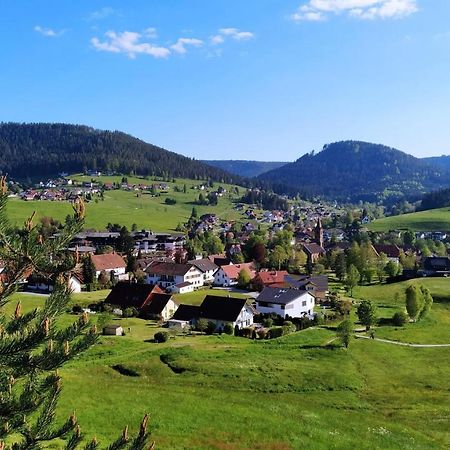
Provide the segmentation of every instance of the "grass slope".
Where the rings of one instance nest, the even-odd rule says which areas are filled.
[[[375,220],[367,226],[369,230],[383,232],[384,231],[403,229],[409,229],[415,231],[433,231],[440,230],[445,231],[450,230],[450,208],[446,207],[442,208],[429,210],[395,216],[392,216]]]
[[[238,200],[239,196],[234,194],[229,197],[229,192],[233,186],[222,184],[228,191],[224,197],[219,198],[217,206],[198,206],[193,203],[198,197],[200,191],[190,188],[202,182],[185,179],[180,179],[173,183],[167,183],[171,188],[168,194],[164,194],[159,197],[153,197],[149,194],[142,194],[137,198],[136,192],[120,190],[105,191],[105,201],[92,201],[87,205],[86,228],[103,230],[109,222],[124,225],[130,228],[133,223],[137,224],[140,229],[144,228],[162,232],[174,230],[178,223],[186,223],[194,205],[200,215],[207,213],[216,213],[222,220],[243,220],[241,214],[233,209],[233,202]],[[67,202],[34,201],[28,202],[17,199],[11,199],[8,205],[8,216],[13,223],[22,223],[33,211],[37,210],[37,219],[44,216],[48,216],[63,221],[67,215],[72,213],[71,205]],[[151,181],[136,178],[128,177],[128,183],[144,183],[150,185]],[[101,177],[97,179],[106,182],[120,182],[121,177]],[[167,205],[163,202],[168,197],[176,199],[177,203],[173,205]],[[187,187],[187,193],[173,191],[176,185],[182,189],[185,184]],[[79,176],[75,179],[86,181],[92,178]],[[245,188],[240,188],[241,196]]]
[[[143,413],[150,412],[153,435],[159,449],[268,449],[331,448],[346,449],[354,447],[365,449],[444,449],[450,440],[448,405],[450,401],[450,349],[423,349],[399,347],[368,340],[353,340],[348,351],[329,343],[334,337],[334,331],[326,329],[310,329],[271,341],[254,341],[226,336],[177,337],[166,344],[156,344],[149,341],[158,329],[153,323],[134,319],[117,320],[131,331],[124,337],[102,337],[98,345],[63,369],[63,389],[59,410],[60,419],[75,409],[86,436],[96,435],[103,443],[115,437],[123,425],[128,424],[135,430]],[[431,321],[404,327],[412,340],[445,338],[449,321],[450,279],[423,279],[436,298]],[[360,298],[372,298],[378,303],[380,316],[402,308],[401,300],[395,300],[395,292],[405,289],[406,283],[394,285],[362,287],[357,293]],[[20,294],[25,310],[42,302],[42,297]],[[138,377],[123,376],[111,367],[120,364],[138,373]],[[107,292],[91,293],[89,299],[83,300],[84,293],[76,296],[73,302],[84,303],[101,298]],[[405,339],[404,331],[390,327],[392,339]],[[94,315],[93,321],[114,320]],[[74,320],[74,316],[67,314],[63,321]],[[8,304],[8,313],[12,313],[15,304]],[[166,362],[180,373],[175,373]]]

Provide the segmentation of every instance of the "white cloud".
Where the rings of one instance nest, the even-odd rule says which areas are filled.
[[[65,30],[56,31],[52,29],[48,28],[44,28],[38,25],[37,24],[34,28],[34,30],[44,36],[49,37],[58,37],[62,35],[65,31]]]
[[[135,58],[137,54],[144,54],[152,56],[156,58],[165,58],[169,56],[171,52],[168,48],[141,41],[142,37],[141,33],[128,31],[120,32],[109,31],[105,33],[106,40],[102,41],[96,37],[91,39],[91,43],[96,50],[115,53],[122,53],[126,54],[131,58]]]
[[[176,43],[171,46],[171,49],[180,54],[184,54],[187,52],[186,47],[187,46],[191,46],[198,47],[203,45],[203,41],[199,39],[193,38],[179,38]]]
[[[324,20],[331,14],[345,14],[352,17],[364,20],[385,19],[396,19],[406,17],[418,11],[417,0],[309,0],[308,2],[299,7],[297,11],[290,16],[292,20],[299,22],[302,21],[317,21]]]
[[[254,33],[247,31],[242,31],[236,28],[220,28],[217,34],[211,37],[211,43],[215,45],[221,44],[225,42],[226,38],[229,38],[238,41],[242,41],[251,39],[254,37]]]
[[[100,9],[89,14],[87,18],[87,20],[91,21],[98,20],[102,20],[107,18],[118,13],[117,12],[116,10],[110,7],[104,7]]]

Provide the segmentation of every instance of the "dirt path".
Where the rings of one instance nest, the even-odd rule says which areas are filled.
[[[391,344],[404,346],[418,348],[432,348],[449,347],[450,349],[450,344],[413,344],[409,343],[390,340],[377,338],[372,339],[371,337],[367,336],[356,336],[357,339],[368,339]]]

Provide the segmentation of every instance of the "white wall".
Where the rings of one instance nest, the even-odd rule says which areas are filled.
[[[314,296],[307,292],[303,292],[302,294],[287,305],[282,305],[274,303],[269,303],[268,306],[260,306],[258,300],[256,300],[256,308],[258,312],[263,313],[275,313],[279,315],[284,318],[288,315],[291,317],[301,317],[306,314],[311,319],[314,315],[314,307],[315,301]]]

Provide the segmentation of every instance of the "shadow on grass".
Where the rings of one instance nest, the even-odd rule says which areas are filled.
[[[335,350],[341,348],[339,347],[341,346],[332,344],[322,345],[310,345],[306,344],[304,345],[300,345],[298,348],[301,350],[310,350],[315,349],[315,350],[319,349],[330,350]]]

